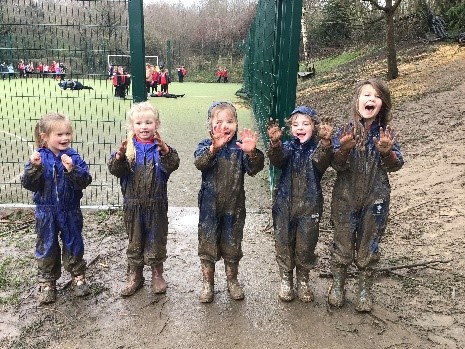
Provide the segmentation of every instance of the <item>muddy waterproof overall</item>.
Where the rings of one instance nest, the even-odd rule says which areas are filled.
[[[25,170],[21,178],[21,182],[24,188],[34,192],[33,200],[36,205],[35,216],[35,228],[37,235],[35,255],[38,262],[38,274],[39,282],[46,282],[58,280],[61,275],[61,258],[65,269],[75,276],[84,274],[86,267],[86,262],[83,258],[84,252],[84,245],[82,235],[83,219],[80,207],[80,201],[83,195],[82,190],[88,186],[92,180],[87,165],[73,148],[68,148],[57,156],[47,148],[37,149],[41,157],[41,165],[33,166],[29,161],[25,166]],[[70,156],[73,162],[73,170],[69,173],[64,167],[60,158],[64,154]],[[60,248],[59,236],[62,241],[62,249]]]
[[[279,267],[286,272],[291,272],[296,266],[300,269],[309,271],[316,262],[315,248],[319,237],[319,223],[323,209],[323,197],[320,182],[324,172],[330,165],[332,153],[332,147],[325,147],[320,143],[316,144],[314,137],[302,145],[296,137],[278,147],[270,146],[267,153],[271,164],[281,170],[281,174],[272,209],[275,239],[276,257]]]
[[[170,147],[169,154],[160,155],[157,142],[147,144],[138,142],[133,138],[136,154],[134,164],[130,165],[126,157],[116,160],[115,153],[111,155],[108,165],[111,174],[119,178],[123,197],[123,203],[124,221],[129,241],[127,252],[128,263],[129,267],[142,267],[146,265],[158,265],[166,260],[167,256],[168,208],[167,185],[170,174],[178,168],[180,161],[176,150]]]
[[[373,137],[379,138],[380,127],[378,123],[373,123],[366,140],[364,151],[353,149],[347,156],[338,152],[340,145],[337,135],[333,139],[335,154],[331,165],[338,172],[332,195],[331,216],[334,226],[334,239],[332,251],[333,265],[347,266],[354,262],[361,269],[372,269],[380,258],[379,244],[386,228],[389,210],[390,196],[390,186],[388,173],[399,170],[404,162],[397,142],[388,156],[383,158],[374,145]]]
[[[211,140],[207,139],[201,142],[194,154],[195,158],[195,166],[202,171],[202,182],[198,197],[199,211],[198,240],[199,238],[198,254],[201,260],[207,260],[214,263],[222,258],[229,263],[238,263],[243,255],[241,246],[246,213],[245,206],[244,173],[253,176],[264,168],[264,154],[256,148],[254,155],[249,157],[236,145],[237,139],[235,135],[232,140],[222,147],[215,155],[209,151]]]

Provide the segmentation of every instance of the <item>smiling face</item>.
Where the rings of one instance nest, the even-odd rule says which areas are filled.
[[[217,130],[221,128],[223,130],[223,134],[227,136],[227,143],[231,140],[235,134],[238,126],[237,121],[235,114],[231,109],[227,108],[221,108],[217,107],[217,110],[213,110],[212,113],[211,126],[212,130]]]
[[[312,119],[308,115],[300,113],[295,113],[297,114],[292,115],[291,124],[291,132],[293,136],[299,139],[300,143],[304,143],[309,140],[312,136],[314,131],[314,123]]]
[[[361,117],[368,126],[375,120],[379,113],[382,107],[383,103],[380,95],[373,86],[369,84],[365,84],[361,89],[358,99],[358,111]]]
[[[69,147],[72,140],[72,129],[70,124],[66,121],[58,121],[50,130],[49,134],[41,133],[42,140],[46,146],[48,148],[56,155],[65,150]]]
[[[147,110],[148,111],[143,111],[133,116],[132,123],[132,128],[135,136],[139,139],[144,142],[149,142],[153,140],[156,131],[159,125],[156,117],[151,111]]]

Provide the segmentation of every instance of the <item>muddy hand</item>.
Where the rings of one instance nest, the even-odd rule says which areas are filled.
[[[120,145],[117,151],[115,156],[117,160],[119,160],[124,157],[125,153],[126,155],[127,145],[128,141],[126,140],[124,140]]]
[[[267,130],[269,138],[272,143],[276,143],[279,142],[282,137],[284,129],[284,127],[280,128],[279,125],[279,120],[273,120],[271,117],[268,123],[268,128]]]
[[[258,135],[257,137],[257,132],[252,132],[252,130],[250,129],[244,128],[244,130],[240,132],[241,141],[236,142],[236,143],[240,149],[241,148],[245,153],[249,155],[253,153],[255,151]]]
[[[30,158],[31,164],[37,166],[41,164],[41,157],[39,152],[35,151],[31,154]]]
[[[333,130],[332,121],[333,121],[331,117],[323,117],[319,126],[319,136],[322,140],[326,140],[330,141]]]
[[[388,124],[385,131],[383,128],[380,128],[380,135],[378,140],[375,136],[373,139],[373,141],[377,149],[381,155],[385,156],[389,154],[392,150],[394,144],[396,140],[397,136],[393,129],[392,130]]]
[[[212,149],[211,150],[215,152],[219,150],[223,145],[227,143],[228,137],[228,136],[224,134],[225,128],[225,126],[221,124],[217,125],[214,125],[210,133],[212,142]]]
[[[357,144],[357,140],[354,137],[353,131],[347,126],[345,126],[340,135],[338,135],[340,146],[341,151],[345,152],[346,153],[350,152],[355,146]]]
[[[73,163],[72,159],[68,155],[64,154],[61,156],[61,160],[63,165],[69,173],[70,172],[71,172],[73,168]]]
[[[158,144],[158,150],[163,154],[167,154],[169,151],[169,149],[165,142],[162,139],[158,131],[155,131],[154,133],[154,137]]]

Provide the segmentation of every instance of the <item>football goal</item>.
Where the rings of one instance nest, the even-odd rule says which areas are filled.
[[[129,55],[107,55],[107,62],[108,66],[112,65],[125,67],[129,69],[131,65],[130,58],[132,57]],[[149,63],[153,65],[158,65],[158,56],[152,55],[146,55],[145,58],[145,63]]]

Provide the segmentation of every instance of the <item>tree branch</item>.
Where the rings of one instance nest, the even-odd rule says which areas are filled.
[[[373,6],[379,10],[383,11],[387,11],[387,8],[382,6],[377,3],[377,1],[373,0],[361,0],[363,1],[371,3]],[[400,2],[402,0],[396,0]]]

